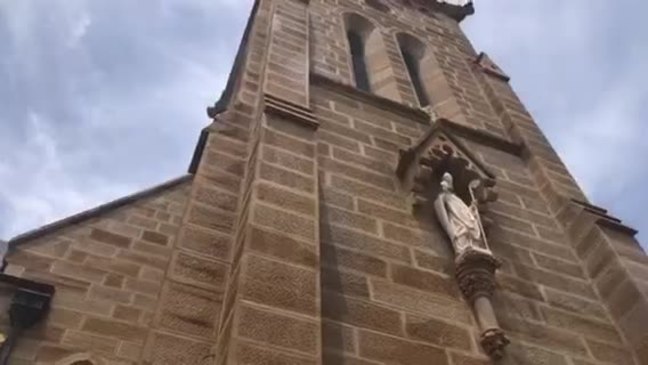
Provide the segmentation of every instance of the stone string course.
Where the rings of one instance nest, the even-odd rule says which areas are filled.
[[[496,178],[499,198],[487,211],[489,244],[502,263],[493,300],[499,323],[511,341],[501,365],[648,365],[648,258],[626,228],[584,203],[585,196],[507,82],[474,63],[478,55],[455,21],[441,13],[417,11],[404,6],[387,12],[358,0],[261,0],[254,16],[241,72],[237,74],[231,102],[208,128],[209,135],[193,180],[20,244],[9,256],[7,273],[54,284],[58,290],[48,319],[37,328],[27,332],[17,345],[11,364],[61,364],[84,353],[97,364],[394,365],[484,365],[493,363],[479,346],[479,327],[454,278],[453,253],[433,214],[425,209],[415,212],[395,173],[400,151],[412,146],[431,126],[421,112],[394,36],[399,32],[410,33],[428,46],[432,112],[474,132],[455,135]],[[385,79],[392,83],[385,95],[368,95],[352,88],[352,77],[343,21],[349,11],[365,16],[378,28],[384,48]],[[522,145],[519,154],[488,140]],[[269,96],[282,110],[265,106]]]

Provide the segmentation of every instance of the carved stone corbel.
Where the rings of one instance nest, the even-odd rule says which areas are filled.
[[[504,347],[510,343],[505,334],[499,327],[491,302],[496,287],[495,274],[496,270],[501,266],[501,262],[489,253],[473,250],[465,252],[455,260],[456,277],[461,291],[467,301],[472,305],[480,327],[481,333],[480,341],[483,348],[490,357],[497,359],[502,358]]]

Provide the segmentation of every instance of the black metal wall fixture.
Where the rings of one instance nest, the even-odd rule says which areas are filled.
[[[8,333],[4,335],[4,340],[0,345],[0,365],[7,365],[12,351],[24,331],[31,328],[45,318],[49,310],[51,301],[55,292],[54,286],[0,273],[0,283],[15,288],[9,311],[10,327]]]

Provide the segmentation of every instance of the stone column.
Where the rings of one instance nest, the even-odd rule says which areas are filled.
[[[455,262],[456,268],[456,276],[461,290],[465,298],[473,307],[481,332],[481,345],[488,355],[497,360],[502,357],[504,348],[509,342],[504,333],[499,327],[492,305],[491,300],[495,290],[495,271],[502,265],[499,261],[491,255],[487,253],[473,250],[469,250],[458,256]]]

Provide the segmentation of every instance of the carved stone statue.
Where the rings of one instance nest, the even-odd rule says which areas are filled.
[[[445,230],[452,243],[456,257],[461,256],[465,251],[469,250],[488,251],[485,245],[479,216],[475,200],[471,198],[472,201],[470,206],[466,205],[463,200],[454,193],[453,180],[452,174],[445,172],[442,178],[441,184],[441,190],[434,204],[437,216],[441,225]]]
[[[483,230],[473,189],[479,186],[478,180],[469,185],[471,202],[469,206],[460,198],[454,192],[452,175],[446,172],[442,177],[441,190],[434,204],[438,219],[451,241],[455,252],[455,263],[456,277],[460,288],[464,296],[473,307],[482,332],[480,341],[485,351],[495,359],[501,358],[509,341],[504,332],[500,329],[492,306],[491,299],[495,290],[495,272],[501,264],[493,255],[488,247],[485,235]]]

